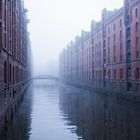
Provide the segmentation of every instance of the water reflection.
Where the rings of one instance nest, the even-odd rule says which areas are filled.
[[[0,140],[29,140],[30,132],[31,117],[30,116],[31,112],[32,100],[32,88],[29,88],[26,92],[25,90],[25,94],[24,98],[23,98],[19,108],[18,108],[14,114],[14,117],[10,119],[6,130],[0,133],[3,133],[0,136]]]
[[[34,80],[33,97],[33,105],[31,117],[32,117],[31,130],[30,140],[76,140],[77,138],[77,137],[76,133],[71,133],[67,128],[66,121],[63,120],[60,112],[59,105],[59,84],[54,81],[42,80],[36,80],[35,82]]]
[[[13,119],[8,125],[8,130],[4,132],[2,136],[0,136],[0,140],[140,140],[140,110],[139,112],[140,104],[133,104],[128,102],[116,100],[102,95],[97,94],[81,89],[70,86],[65,85],[61,85],[56,82],[47,80],[35,80],[30,88],[26,93],[23,101],[19,109],[15,114]]]
[[[134,104],[122,101],[117,101],[107,97],[95,94],[90,93],[90,92],[78,89],[73,87],[63,86],[60,89],[60,109],[64,119],[67,120],[67,125],[72,126],[76,126],[75,129],[71,129],[72,133],[77,133],[78,137],[81,137],[81,139],[86,140],[139,140],[140,138],[140,110],[139,112],[140,105],[136,104]]]

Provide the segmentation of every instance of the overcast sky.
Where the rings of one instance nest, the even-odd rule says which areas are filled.
[[[42,75],[47,74],[58,74],[58,68],[59,52],[72,40],[73,40],[76,35],[80,35],[82,29],[87,30],[89,30],[91,20],[99,20],[101,16],[101,10],[106,7],[107,9],[111,10],[115,8],[120,8],[123,4],[123,0],[25,0],[25,4],[28,9],[28,16],[30,20],[29,28],[30,36],[32,44],[32,48],[34,67],[34,74],[38,74]]]

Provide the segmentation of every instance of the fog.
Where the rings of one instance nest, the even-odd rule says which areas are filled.
[[[33,70],[34,75],[58,75],[59,73],[59,54],[64,47],[77,35],[80,35],[82,29],[87,30],[91,29],[90,28],[90,24],[91,20],[99,20],[101,16],[101,11],[104,7],[110,10],[117,8],[120,8],[123,4],[123,0],[25,0],[25,5],[28,9],[28,18],[30,19],[29,28],[31,43],[33,58]]]

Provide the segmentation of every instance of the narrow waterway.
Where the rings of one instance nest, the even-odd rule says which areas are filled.
[[[7,129],[0,138],[0,140],[140,140],[140,105],[125,101],[120,100],[116,100],[110,97],[108,97],[85,90],[78,88],[66,85],[60,84],[55,81],[49,80],[34,80],[33,84],[30,87],[26,92],[23,100],[18,111],[14,114],[14,118],[10,122]]]

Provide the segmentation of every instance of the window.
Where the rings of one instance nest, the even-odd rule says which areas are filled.
[[[14,65],[13,68],[13,84],[15,83],[14,79],[15,81],[15,75],[14,71],[15,73],[14,69]]]
[[[122,53],[123,47],[123,45],[121,41],[120,45],[120,49]]]
[[[106,58],[106,50],[104,48],[104,55]]]
[[[110,75],[110,70],[108,70],[108,77],[110,80],[111,73]]]
[[[123,31],[120,31],[120,41],[121,43],[123,39],[122,32]]]
[[[9,81],[11,85],[12,79],[12,68],[10,63],[9,68]]]
[[[116,51],[116,37],[114,33],[114,55]]]
[[[114,64],[116,61],[116,56],[114,56]]]
[[[123,55],[123,40],[122,37],[123,39],[122,31],[120,31],[120,61],[122,61]]]
[[[110,63],[110,37],[108,37],[108,63]]]
[[[6,29],[7,18],[5,17],[7,17],[7,13],[6,6],[7,5],[5,0],[4,14],[4,21],[5,31]]]
[[[135,18],[139,17],[138,16],[138,9],[136,7],[135,14]]]
[[[106,41],[104,39],[103,44],[104,49],[106,46]]]
[[[139,50],[138,49],[139,41],[137,36],[135,41],[136,53],[136,58],[139,58]]]
[[[130,24],[130,19],[129,14],[126,19],[126,25],[129,26]]]
[[[113,37],[114,41],[114,45],[116,42],[116,35],[114,33]]]
[[[123,79],[123,69],[120,69],[120,80]]]
[[[135,45],[137,49],[138,47],[138,45],[139,41],[137,36],[136,38],[135,42],[136,40]]]
[[[116,24],[114,22],[113,28],[115,32],[116,29]]]
[[[106,58],[104,58],[104,64],[106,64]]]
[[[4,82],[6,85],[7,81],[7,65],[5,60],[4,65]]]
[[[114,70],[114,79],[116,79],[116,70]]]
[[[139,52],[140,51],[136,50],[136,58],[139,58]]]
[[[6,49],[7,45],[7,37],[5,32],[4,34],[4,46]]]
[[[138,22],[136,22],[135,27],[135,33],[137,37],[138,34]]]
[[[120,27],[122,27],[122,19],[120,19]]]
[[[104,78],[106,78],[106,70],[104,70]]]
[[[140,79],[140,69],[138,68],[136,68],[136,80]]]
[[[116,36],[115,33],[113,39],[114,37],[114,62],[116,62]]]
[[[121,63],[123,59],[123,55],[121,53],[120,57],[120,61]]]
[[[0,11],[2,7],[2,0],[0,0]]]

